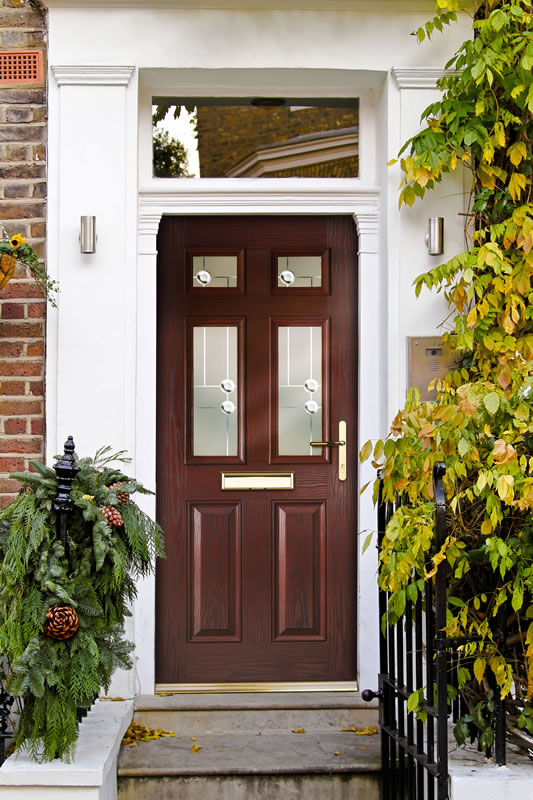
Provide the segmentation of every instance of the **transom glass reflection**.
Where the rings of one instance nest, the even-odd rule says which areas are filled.
[[[322,287],[322,260],[321,256],[278,256],[277,262],[278,270],[278,287],[294,288],[309,287]]]
[[[219,255],[198,255],[192,257],[192,282],[194,287],[213,288],[230,288],[237,287],[237,277],[238,259],[236,255],[225,256]]]
[[[193,456],[237,456],[238,441],[237,366],[238,335],[236,326],[197,326],[193,332],[193,377],[194,389],[193,412]]]
[[[322,329],[318,326],[290,326],[278,328],[278,455],[321,455],[322,449],[310,447],[310,441],[322,439]]]

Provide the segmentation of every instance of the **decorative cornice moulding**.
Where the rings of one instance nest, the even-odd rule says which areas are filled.
[[[411,68],[393,68],[392,73],[400,89],[435,89],[437,86],[437,81],[445,75],[446,71],[441,68],[431,67],[413,67]]]
[[[144,8],[148,10],[163,9],[241,9],[246,11],[269,10],[295,10],[332,11],[336,10],[351,11],[370,11],[368,0],[44,0],[43,4],[49,8]],[[430,15],[434,10],[434,0],[402,0],[400,9],[398,0],[372,0],[371,13],[389,13],[400,14],[418,12]]]
[[[53,65],[51,69],[58,85],[96,85],[119,86],[127,86],[136,67],[129,66],[65,65]]]

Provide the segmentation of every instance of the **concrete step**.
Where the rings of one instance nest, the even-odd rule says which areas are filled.
[[[268,730],[255,733],[228,732],[202,735],[193,743],[191,737],[182,735],[139,744],[135,747],[123,747],[119,759],[119,800],[165,800],[178,797],[182,800],[239,800],[243,798],[295,798],[339,800],[356,797],[360,800],[378,800],[380,763],[378,734],[359,736],[349,732],[309,730],[299,735],[290,731]],[[191,748],[200,744],[201,749],[193,753]]]
[[[296,797],[311,800],[379,800],[380,769],[379,734],[359,735],[341,728],[364,728],[377,724],[377,708],[365,705],[355,693],[293,693],[149,696],[137,698],[135,719],[146,726],[175,731],[176,736],[123,747],[119,758],[118,773],[119,800],[247,800],[252,797],[267,800],[291,800]],[[292,729],[304,729],[304,733],[294,733]],[[199,744],[201,749],[191,752]]]
[[[153,728],[163,728],[190,735],[236,731],[292,730],[293,728],[308,727],[318,730],[332,730],[351,727],[364,728],[378,723],[378,706],[364,703],[358,693],[316,692],[295,693],[191,694],[179,694],[168,696],[140,696],[136,701],[135,721]]]

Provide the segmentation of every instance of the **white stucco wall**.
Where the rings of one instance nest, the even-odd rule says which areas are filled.
[[[406,335],[433,335],[445,312],[441,299],[425,295],[415,302],[411,279],[440,260],[429,257],[424,242],[428,216],[446,217],[446,258],[462,248],[463,176],[454,176],[412,209],[397,210],[398,167],[385,167],[404,141],[418,129],[421,110],[436,96],[434,81],[440,67],[468,34],[470,23],[467,18],[424,47],[408,34],[430,15],[434,3],[324,2],[325,10],[299,8],[255,9],[159,8],[173,2],[149,3],[150,10],[89,3],[90,8],[62,7],[68,0],[52,0],[49,21],[49,230],[48,268],[62,286],[57,311],[50,312],[48,324],[47,399],[48,459],[59,451],[68,433],[74,435],[79,453],[90,453],[103,443],[131,451],[133,472],[150,487],[155,483],[155,239],[160,213],[345,213],[355,215],[360,235],[360,328],[361,356],[360,441],[386,435],[391,416],[402,403],[406,386]],[[329,180],[292,179],[159,181],[151,178],[150,143],[151,94],[193,95],[361,96],[361,178]],[[153,691],[154,580],[142,583],[130,631],[139,646],[137,672],[118,679],[112,692],[123,695]],[[372,547],[360,560],[359,595],[360,687],[375,687],[377,668],[376,556]],[[78,242],[79,216],[96,214],[98,239],[96,255],[80,255]],[[375,524],[369,493],[361,498],[359,523],[362,530]],[[374,475],[366,464],[359,475],[362,484]],[[411,10],[404,14],[392,13],[400,6]]]

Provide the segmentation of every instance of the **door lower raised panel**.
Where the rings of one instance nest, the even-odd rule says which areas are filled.
[[[326,640],[326,610],[326,556],[325,503],[274,503],[274,562],[273,566],[275,614],[274,641],[287,641]]]
[[[187,596],[189,600],[190,642],[239,641],[241,637],[241,546],[240,504],[202,504],[190,504],[189,513],[189,541],[188,556],[189,562]]]

